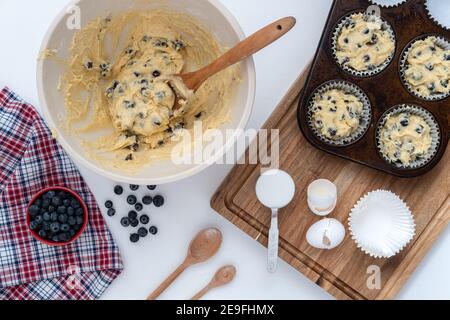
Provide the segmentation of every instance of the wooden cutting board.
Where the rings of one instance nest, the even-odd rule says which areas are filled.
[[[391,299],[395,297],[440,234],[447,226],[450,220],[450,150],[448,150],[439,165],[429,173],[422,177],[411,179],[398,178],[352,162],[327,154],[312,147],[305,139],[299,129],[296,116],[299,96],[304,84],[307,70],[297,80],[264,126],[268,129],[280,129],[280,168],[291,174],[296,182],[297,192],[294,201],[280,213],[280,257],[338,299]],[[351,209],[358,200],[367,193],[379,189],[390,190],[400,196],[409,206],[414,214],[417,227],[417,234],[412,243],[396,257],[389,259],[373,259],[358,250],[348,233],[341,247],[330,251],[320,251],[309,246],[306,241],[306,233],[309,227],[320,219],[309,211],[306,201],[306,189],[311,182],[319,178],[325,178],[331,180],[338,186],[339,194],[338,206],[330,216],[339,220],[348,226],[347,221]],[[218,212],[256,240],[266,247],[271,213],[256,200],[255,185],[261,171],[261,165],[237,165],[225,180],[213,197],[211,206]],[[371,266],[378,266],[381,271],[381,289],[369,289],[367,282],[372,271]]]

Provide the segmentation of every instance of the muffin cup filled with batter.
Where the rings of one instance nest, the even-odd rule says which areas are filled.
[[[440,135],[439,126],[433,115],[428,111],[420,107],[413,105],[399,105],[386,112],[381,119],[377,129],[376,137],[378,150],[383,159],[392,164],[400,168],[411,169],[416,169],[422,167],[431,161],[437,153],[440,145]]]
[[[316,89],[309,102],[308,113],[308,124],[317,137],[321,139],[325,143],[336,146],[345,146],[353,143],[360,139],[366,132],[371,122],[372,116],[371,104],[367,96],[360,88],[355,85],[345,81],[331,81],[322,85]]]
[[[370,15],[366,13],[354,13],[342,19],[333,33],[332,46],[332,53],[338,65],[346,71],[355,76],[366,77],[375,75],[386,69],[391,62],[395,54],[396,46],[396,41],[394,31],[390,25],[379,17],[375,15]]]
[[[400,72],[403,83],[410,93],[419,98],[429,101],[441,100],[450,96],[450,41],[437,36],[428,36],[414,41],[405,49],[400,64]]]

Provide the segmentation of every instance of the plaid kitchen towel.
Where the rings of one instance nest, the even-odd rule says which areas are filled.
[[[93,196],[74,164],[54,139],[42,119],[34,108],[20,99],[6,87],[0,93],[0,299],[27,299],[38,300],[45,299],[74,300],[97,299],[121,272],[123,267],[118,248],[108,230]],[[89,221],[87,229],[75,243],[64,247],[50,247],[34,239],[27,228],[26,221],[26,208],[33,195],[42,189],[50,186],[65,186],[77,192],[84,200],[89,210]]]

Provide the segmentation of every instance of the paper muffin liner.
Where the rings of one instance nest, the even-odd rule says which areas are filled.
[[[450,41],[440,36],[436,35],[427,35],[427,36],[419,38],[413,41],[405,48],[403,53],[401,57],[399,68],[400,73],[402,82],[409,92],[416,97],[428,101],[436,101],[444,99],[450,96],[450,92],[446,94],[442,93],[443,94],[436,94],[429,96],[425,96],[418,94],[408,82],[405,74],[408,64],[407,60],[410,53],[414,44],[418,41],[425,40],[431,37],[437,37],[436,45],[446,50],[450,50]]]
[[[337,146],[346,146],[356,142],[365,135],[372,121],[372,108],[369,99],[362,89],[355,85],[345,81],[330,81],[323,84],[317,88],[309,99],[307,116],[309,127],[320,140],[330,145]],[[319,96],[333,89],[343,90],[344,92],[355,95],[363,104],[363,109],[360,120],[360,124],[357,130],[348,137],[340,140],[333,140],[326,137],[316,128],[313,122],[312,117],[314,113],[313,108],[315,99]]]
[[[376,135],[376,142],[378,151],[382,158],[389,163],[399,168],[408,169],[415,169],[423,167],[431,161],[437,154],[440,144],[440,131],[438,123],[434,116],[427,110],[419,106],[402,104],[394,107],[387,111],[382,117],[377,128]],[[398,115],[402,113],[408,113],[412,115],[416,115],[422,117],[429,126],[430,128],[430,133],[432,140],[431,146],[427,154],[408,165],[402,163],[392,162],[383,152],[383,148],[381,140],[381,132],[389,117]]]
[[[382,18],[375,15],[370,15],[364,12],[354,12],[344,17],[335,29],[333,33],[332,40],[332,53],[335,61],[342,69],[356,77],[368,77],[373,76],[380,73],[386,69],[390,64],[395,56],[396,46],[396,37],[393,29],[390,24],[382,19]],[[338,38],[341,33],[347,22],[351,20],[353,15],[358,13],[362,13],[369,17],[369,19],[374,19],[371,21],[379,21],[385,26],[386,30],[390,35],[395,44],[394,50],[387,60],[384,63],[372,70],[358,71],[344,64],[340,63],[337,54],[337,46]]]
[[[446,30],[450,30],[450,25],[448,26],[444,25],[440,20],[439,18],[434,16],[430,9],[428,2],[428,1],[429,0],[425,1],[425,8],[427,15],[430,19],[431,20],[442,28]]]
[[[388,4],[383,4],[376,0],[369,0],[369,2],[380,7],[385,8],[392,8],[397,7],[407,2],[409,0],[397,0],[396,3]]]
[[[390,258],[401,252],[413,239],[415,235],[416,228],[413,215],[407,205],[396,195],[389,191],[381,190],[377,190],[366,195],[358,201],[351,211],[348,222],[352,238],[363,252],[375,258]]]

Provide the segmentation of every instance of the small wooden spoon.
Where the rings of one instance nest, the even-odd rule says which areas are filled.
[[[189,73],[176,75],[174,76],[180,78],[188,89],[195,91],[209,78],[215,74],[245,59],[266,47],[283,36],[295,26],[297,20],[293,17],[286,17],[275,22],[262,29],[241,42],[209,65],[197,71]]]
[[[206,261],[217,253],[222,243],[222,233],[218,229],[213,228],[209,229],[206,229],[197,234],[197,236],[191,241],[186,259],[152,294],[148,296],[147,300],[155,300],[178,278],[183,271],[192,266]]]
[[[234,280],[236,273],[236,268],[233,266],[227,266],[218,270],[213,278],[209,284],[195,295],[191,300],[199,300],[210,291],[214,289],[219,287],[224,286],[230,283]]]

